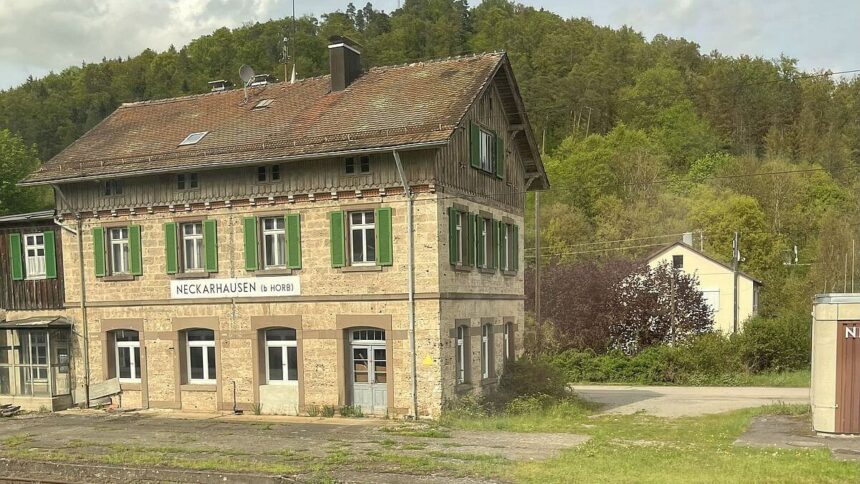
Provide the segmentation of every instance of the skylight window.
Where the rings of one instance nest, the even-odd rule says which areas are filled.
[[[263,99],[256,104],[253,109],[256,110],[265,108],[271,105],[273,101],[273,99]]]
[[[189,134],[179,145],[180,146],[192,145],[196,144],[204,138],[208,133],[208,131],[204,132],[197,132]]]

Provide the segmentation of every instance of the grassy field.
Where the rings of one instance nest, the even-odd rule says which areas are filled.
[[[783,450],[736,447],[732,444],[755,416],[767,414],[787,414],[808,420],[808,407],[779,405],[696,418],[666,419],[640,414],[623,416],[597,414],[594,406],[572,399],[543,406],[534,402],[511,406],[508,412],[489,416],[477,414],[466,408],[450,412],[438,423],[416,425],[394,422],[382,431],[382,437],[360,443],[333,439],[325,445],[323,456],[308,449],[261,452],[254,449],[236,448],[231,451],[212,448],[191,449],[186,446],[165,447],[111,444],[107,442],[71,440],[60,447],[36,446],[33,434],[13,435],[0,441],[0,456],[32,460],[49,460],[81,463],[87,461],[122,465],[263,473],[310,476],[312,481],[329,482],[336,475],[348,475],[354,471],[435,476],[442,480],[453,477],[486,478],[506,482],[540,483],[571,482],[745,482],[860,482],[860,463],[834,460],[826,449]],[[520,461],[465,452],[456,436],[457,430],[570,433],[591,436],[591,441],[546,460]]]
[[[811,373],[809,369],[780,372],[743,373],[720,375],[692,375],[681,385],[674,383],[664,383],[646,382],[635,380],[624,380],[602,381],[597,382],[589,381],[574,382],[575,385],[587,384],[650,385],[693,386],[724,386],[728,387],[741,386],[786,387],[809,387],[810,383]]]
[[[755,416],[765,414],[788,414],[808,419],[808,407],[779,405],[702,417],[677,419],[661,419],[640,414],[627,416],[595,416],[578,404],[560,404],[548,408],[539,414],[495,416],[478,419],[454,416],[443,421],[449,427],[479,430],[503,430],[521,432],[572,432],[593,436],[590,442],[550,460],[513,464],[510,475],[515,481],[527,483],[564,482],[785,482],[858,482],[860,478],[860,464],[833,460],[827,450],[770,450],[736,447],[731,445]]]

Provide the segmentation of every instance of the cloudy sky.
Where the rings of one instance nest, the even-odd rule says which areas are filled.
[[[0,90],[16,85],[31,75],[38,77],[73,64],[98,61],[104,57],[135,55],[148,46],[161,51],[171,44],[180,45],[222,26],[234,27],[246,22],[286,16],[290,13],[290,0],[0,0]],[[700,44],[705,52],[715,49],[730,55],[745,53],[773,58],[783,53],[799,59],[801,68],[843,70],[860,69],[860,3],[856,0],[745,0],[521,0],[526,4],[548,9],[567,17],[588,17],[601,25],[630,25],[650,38],[657,33],[686,38]],[[297,14],[317,14],[345,7],[349,0],[296,0]],[[373,6],[388,11],[397,7],[397,0],[377,0]]]

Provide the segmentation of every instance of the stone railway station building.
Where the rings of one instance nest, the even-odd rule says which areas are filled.
[[[507,54],[493,53],[361,70],[360,47],[344,38],[334,38],[329,48],[332,74],[288,83],[256,82],[249,87],[171,99],[125,104],[22,182],[24,186],[47,185],[55,189],[56,211],[0,218],[0,302],[6,310],[0,326],[0,401],[54,409],[83,404],[92,388],[117,380],[122,392],[112,398],[124,407],[217,411],[261,407],[263,413],[304,414],[324,406],[359,406],[365,414],[437,416],[446,400],[494,386],[506,363],[521,352],[524,320],[523,219],[526,191],[549,188]]]

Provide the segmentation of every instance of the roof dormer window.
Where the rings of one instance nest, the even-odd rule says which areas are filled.
[[[196,144],[204,138],[208,134],[208,130],[203,132],[197,132],[189,134],[179,145],[180,146],[192,145]]]

